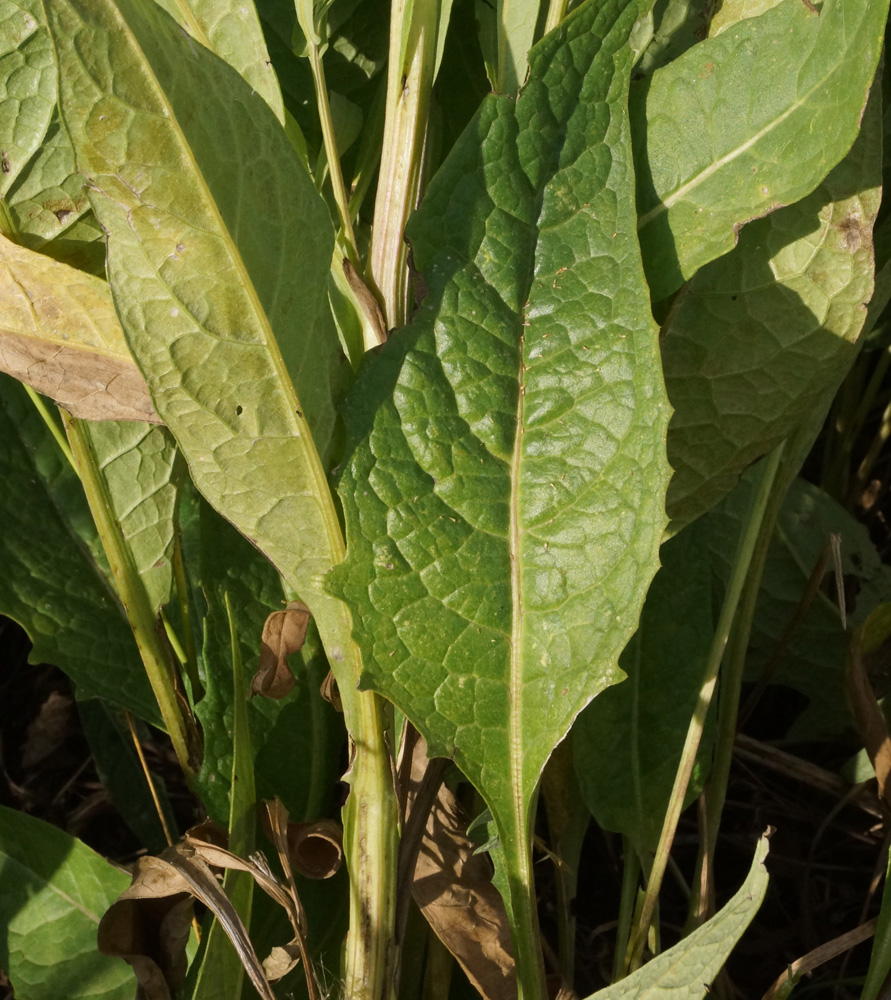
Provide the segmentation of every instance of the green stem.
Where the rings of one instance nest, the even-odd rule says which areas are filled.
[[[43,420],[65,458],[74,471],[78,472],[68,441],[40,395],[27,384],[22,383],[24,389]]]
[[[408,252],[404,239],[405,226],[420,197],[430,98],[434,76],[441,0],[394,0],[391,11],[390,41],[384,135],[367,276],[379,295],[389,329],[403,325],[407,318],[409,285]]]
[[[765,564],[779,514],[785,497],[788,477],[782,473],[777,476],[767,501],[741,597],[738,611],[734,619],[722,673],[717,736],[712,770],[707,783],[705,814],[706,837],[700,848],[702,856],[696,869],[700,872],[704,863],[711,881],[714,870],[714,855],[727,789],[738,720],[740,697],[747,651]],[[694,880],[692,908],[697,905],[702,880],[698,877]],[[707,906],[702,914],[706,919],[710,914]]]
[[[197,655],[192,628],[191,610],[190,608],[188,586],[182,552],[179,530],[174,534],[174,543],[172,564],[183,635],[184,666],[191,686],[191,697],[195,703],[203,696],[204,689],[199,676]]]
[[[698,700],[691,719],[646,891],[637,927],[629,945],[627,971],[632,972],[640,967],[645,942],[665,873],[671,848],[695,763],[703,729],[730,633],[783,452],[782,443],[763,462],[759,485],[742,533],[718,624],[706,664]]]
[[[616,944],[613,967],[613,983],[623,978],[623,964],[630,936],[638,894],[641,867],[639,857],[629,838],[623,834],[622,838],[623,852],[623,870],[620,897]]]
[[[76,468],[84,489],[90,510],[111,569],[116,588],[131,627],[163,720],[179,762],[187,778],[193,778],[199,764],[195,750],[198,733],[191,732],[175,689],[174,671],[169,648],[162,642],[158,622],[114,512],[107,485],[98,467],[88,430],[83,423],[60,410]]]
[[[533,827],[537,809],[538,792],[536,790],[522,820],[523,828],[515,830],[498,830],[505,848],[503,854],[505,861],[510,898],[509,911],[517,973],[518,1000],[544,1000],[548,995],[541,946],[532,860]],[[515,845],[515,850],[510,850],[510,845]]]
[[[337,208],[344,240],[350,260],[358,267],[359,261],[356,241],[350,212],[349,199],[344,182],[330,107],[322,57],[319,45],[308,35],[307,42],[323,139],[335,203]]]
[[[394,994],[394,973],[396,966],[394,946],[396,878],[398,845],[398,819],[391,760],[385,738],[382,701],[375,693],[356,689],[361,671],[361,655],[351,636],[351,622],[346,605],[327,597],[316,604],[315,621],[338,684],[346,725],[353,743],[353,758],[345,779],[350,783],[350,793],[343,811],[345,857],[350,876],[350,923],[343,958],[343,995],[351,1000],[391,1000]]]
[[[558,26],[566,16],[569,0],[550,0],[548,8],[548,12],[544,31],[546,34]]]

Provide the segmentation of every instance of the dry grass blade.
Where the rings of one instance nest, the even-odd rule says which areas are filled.
[[[190,843],[183,843],[165,850],[159,857],[143,857],[136,862],[132,883],[105,914],[100,923],[100,940],[103,934],[103,924],[112,927],[127,917],[127,904],[137,901],[155,902],[161,898],[180,895],[186,893],[200,900],[212,911],[232,943],[262,1000],[276,1000],[242,922],[208,864],[217,864],[216,860],[208,861],[205,850],[200,851]],[[215,852],[212,856],[225,855],[229,859],[235,857],[227,851],[208,845]],[[182,939],[183,958],[187,932]],[[165,995],[159,991],[155,996],[160,1000]]]
[[[277,795],[273,801],[265,801],[268,830],[275,844],[287,885],[290,905],[288,910],[295,937],[283,948],[273,950],[267,960],[269,974],[284,975],[301,959],[303,964],[309,1000],[318,1000],[318,993],[306,945],[306,917],[297,890],[290,861],[288,838],[289,813]]]
[[[787,969],[771,986],[761,1000],[773,1000],[778,996],[786,996],[790,987],[804,976],[818,967],[873,936],[875,932],[878,918],[875,918],[818,947],[790,964]]]
[[[268,616],[263,629],[259,668],[252,679],[250,692],[252,696],[257,694],[274,699],[284,698],[293,688],[295,679],[287,663],[287,656],[302,649],[310,618],[310,612],[306,605],[297,600],[289,603],[284,611],[274,612]]]

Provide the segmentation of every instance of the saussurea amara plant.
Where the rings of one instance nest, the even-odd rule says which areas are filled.
[[[881,238],[883,2],[873,0],[0,0],[0,611],[25,625],[36,657],[70,674],[108,787],[132,803],[143,781],[110,773],[126,754],[120,712],[166,730],[192,791],[229,834],[224,851],[205,828],[141,861],[130,879],[64,833],[10,809],[0,812],[1,957],[20,998],[342,995],[350,1000],[441,995],[451,954],[486,1000],[545,1000],[549,971],[569,990],[575,973],[571,906],[583,837],[592,817],[625,844],[612,982],[597,997],[703,997],[766,893],[765,841],[740,892],[718,908],[713,869],[747,650],[760,634],[779,638],[757,615],[785,523],[817,509],[832,531],[853,529],[832,496],[795,478],[891,289]],[[658,897],[680,813],[703,788],[700,859],[690,895],[688,933],[670,949],[659,947]],[[813,732],[835,726],[852,631],[882,599],[878,584],[849,623],[826,607],[840,659],[819,681],[801,680]],[[545,821],[554,861],[559,937],[545,966],[531,853],[537,817]],[[344,875],[307,883],[298,847],[307,838],[337,853],[330,827],[342,804]],[[37,925],[53,916],[65,954],[40,960]],[[844,470],[847,426],[830,442],[827,469]],[[182,901],[197,897],[210,908],[199,936]],[[877,989],[891,960],[883,937],[870,973]],[[843,416],[862,424],[865,410],[848,401]],[[869,367],[854,368],[870,401]]]

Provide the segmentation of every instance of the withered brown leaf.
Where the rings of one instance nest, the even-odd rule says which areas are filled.
[[[268,616],[263,628],[259,666],[251,682],[250,696],[258,694],[274,699],[284,698],[293,688],[295,679],[287,663],[287,656],[302,649],[310,618],[310,612],[306,605],[298,601],[288,603],[286,610],[274,612]]]

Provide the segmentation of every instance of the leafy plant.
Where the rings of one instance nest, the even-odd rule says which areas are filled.
[[[717,910],[713,863],[750,636],[756,673],[779,641],[798,596],[781,574],[817,559],[828,529],[855,534],[829,493],[795,480],[832,402],[889,297],[879,215],[883,127],[881,50],[888,4],[856,0],[736,2],[702,12],[692,0],[471,3],[265,0],[1,0],[0,348],[3,434],[0,611],[26,626],[37,657],[62,666],[83,698],[103,699],[101,727],[121,709],[166,730],[189,786],[228,833],[228,850],[203,826],[134,871],[134,883],[101,923],[101,947],[132,962],[143,997],[214,996],[320,994],[325,967],[350,1000],[417,993],[425,918],[485,998],[548,996],[532,856],[540,812],[558,860],[558,972],[572,988],[574,933],[570,907],[588,815],[625,838],[625,870],[612,983],[596,996],[703,996],[766,893],[765,839],[739,894]],[[56,892],[85,964],[81,923],[121,891],[120,874],[36,820],[3,812],[0,862],[16,884]],[[661,949],[656,904],[681,809],[703,790],[704,831],[687,936]],[[798,725],[836,729],[848,627],[826,596],[796,644],[823,628],[833,635],[819,684],[791,661],[777,677],[812,700]],[[0,953],[22,1000],[71,993],[64,966],[34,975],[25,926],[42,902],[13,892],[0,905],[17,920]],[[348,879],[306,884],[305,842],[337,864],[335,785],[344,765],[343,849]],[[869,580],[851,628],[881,602],[888,575],[862,532],[849,570]],[[454,925],[419,888],[421,870],[488,925]],[[188,950],[182,892],[210,906],[200,948]],[[463,830],[486,827],[496,897]],[[72,859],[22,868],[22,837],[56,857],[65,843]],[[264,815],[281,872],[252,854]],[[102,964],[91,994],[132,993]],[[87,868],[95,886],[82,898],[57,888]],[[790,525],[809,510],[822,522],[812,539]],[[162,941],[150,953],[127,921]],[[721,713],[708,712],[721,667]],[[222,893],[210,866],[227,868]]]

